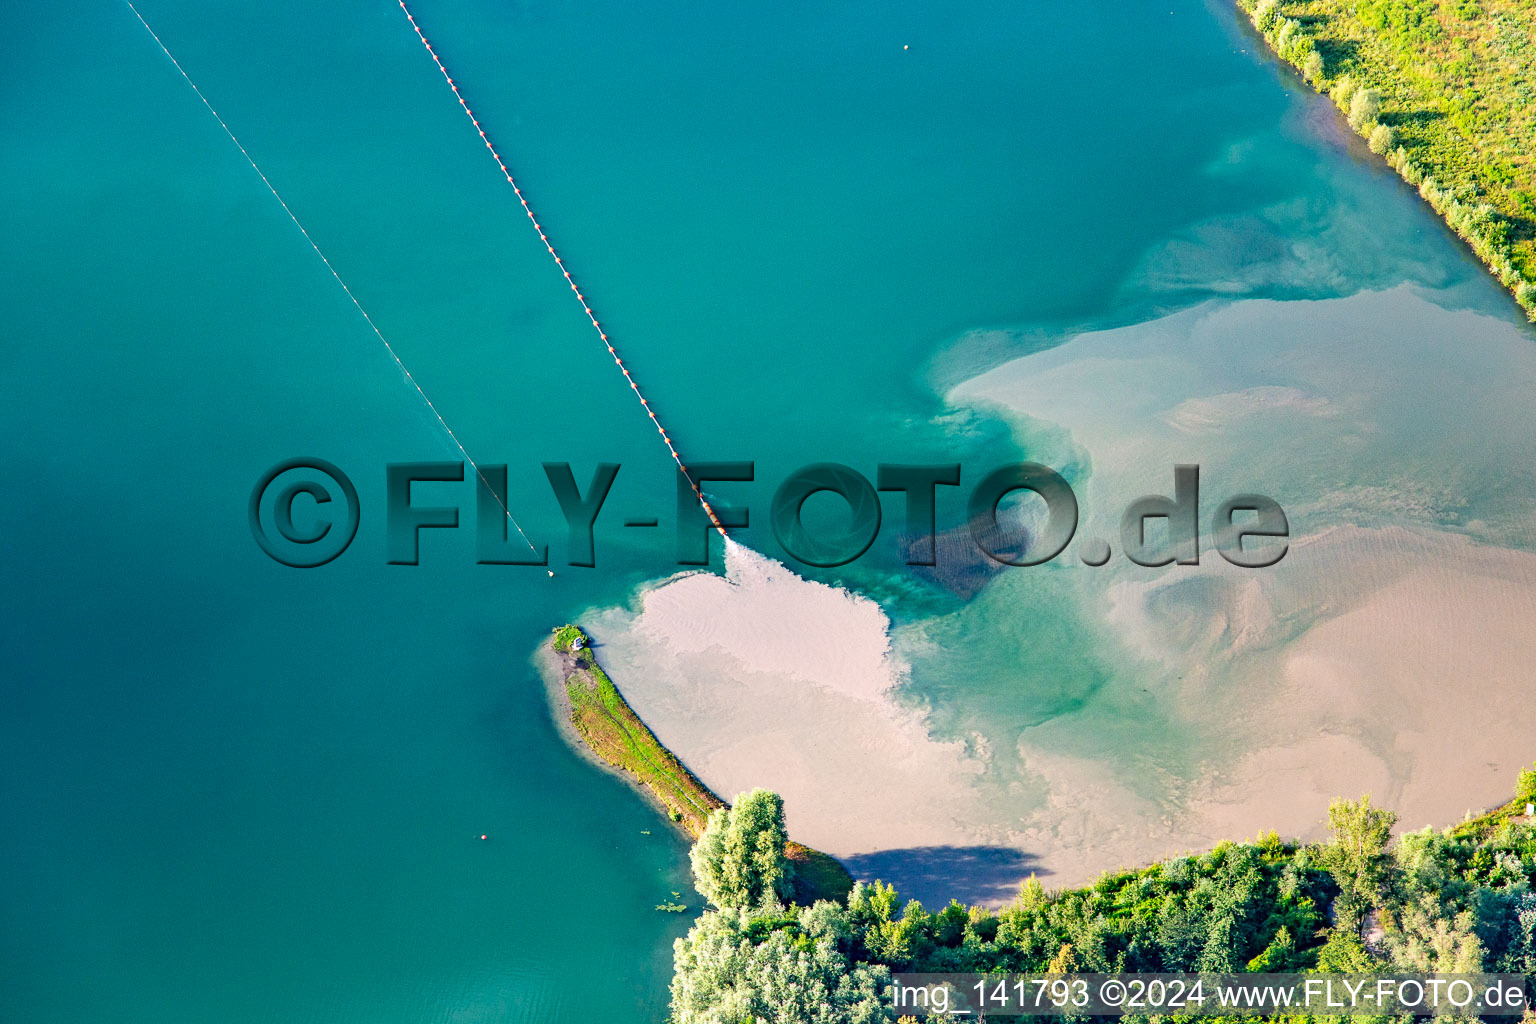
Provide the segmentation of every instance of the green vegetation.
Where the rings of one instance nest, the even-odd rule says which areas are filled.
[[[790,840],[786,847],[786,855],[794,869],[794,903],[809,906],[821,899],[844,900],[853,887],[853,879],[845,867],[833,857]]]
[[[1328,819],[1336,841],[1320,850],[1321,861],[1340,889],[1334,901],[1335,922],[1357,931],[1366,914],[1372,909],[1390,874],[1391,866],[1388,848],[1397,816],[1391,812],[1372,807],[1370,797],[1366,796],[1356,803],[1336,799],[1330,807]]]
[[[1517,782],[1516,797],[1516,803],[1536,801],[1536,770],[1526,769],[1521,772]]]
[[[572,725],[590,749],[610,765],[631,773],[652,792],[668,812],[670,818],[694,837],[702,834],[712,812],[725,805],[687,770],[656,738],[630,708],[602,668],[598,666],[582,631],[574,625],[567,625],[554,632],[552,647],[559,662]]]
[[[881,1003],[880,993],[889,980],[889,971],[883,967],[851,963],[843,950],[851,940],[845,915],[832,903],[824,901],[790,914],[755,918],[746,911],[707,912],[684,939],[677,940],[675,973],[671,988],[673,1021],[681,1024],[751,1024],[766,1020],[780,1024],[874,1024],[894,1019]]]
[[[629,706],[597,661],[581,628],[568,624],[554,631],[551,642],[569,711],[569,722],[588,748],[609,765],[631,774],[655,796],[671,820],[692,838],[705,837],[714,821],[735,822],[730,809],[663,746]],[[778,820],[777,857],[782,863],[775,874],[755,876],[758,896],[765,876],[777,896],[807,905],[822,899],[843,900],[854,884],[846,869],[832,857],[784,838],[782,808],[776,795],[764,794],[778,810],[766,813],[763,798],[754,799],[738,820],[751,823],[755,842],[765,821]],[[738,827],[737,837],[746,833]]]
[[[1236,0],[1274,51],[1344,112],[1348,122],[1437,211],[1536,320],[1536,0]]]
[[[1251,843],[1223,843],[1208,853],[1105,875],[1088,887],[1051,892],[1031,877],[1011,904],[998,910],[952,903],[934,912],[880,882],[856,885],[845,899],[786,909],[769,891],[783,864],[760,855],[779,848],[783,808],[774,795],[760,790],[738,800],[754,809],[736,818],[716,814],[717,846],[694,859],[706,865],[698,884],[715,904],[675,946],[672,1024],[867,1024],[897,1020],[878,997],[891,972],[1200,971],[1221,972],[1536,971],[1536,825],[1523,816],[1525,798],[1441,832],[1426,828],[1390,841],[1396,815],[1361,801],[1335,800],[1328,813],[1332,839],[1315,845],[1283,841],[1272,832]],[[1536,789],[1536,772],[1522,772],[1519,792]],[[723,886],[718,877],[731,871],[748,882]]]
[[[691,851],[690,860],[696,886],[701,894],[719,909],[769,909],[794,898],[794,867],[785,854],[787,839],[781,797],[767,790],[758,789],[739,796],[732,807],[717,809]]]

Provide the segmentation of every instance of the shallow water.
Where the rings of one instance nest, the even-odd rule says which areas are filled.
[[[688,922],[651,908],[687,882],[683,847],[652,810],[561,745],[527,656],[550,627],[672,572],[671,466],[393,4],[188,4],[149,0],[140,8],[274,180],[479,460],[509,463],[517,519],[551,549],[558,572],[475,566],[468,485],[419,486],[422,501],[463,505],[465,529],[429,532],[419,568],[385,565],[383,462],[451,457],[434,422],[274,203],[123,6],[29,6],[8,22],[0,94],[0,237],[4,458],[4,668],[1,672],[0,1018],[29,1021],[651,1021],[663,1011],[671,941]],[[476,1],[417,9],[690,459],[757,459],[760,484],[720,488],[764,508],[777,479],[810,460],[1002,462],[1037,441],[1011,421],[946,406],[954,385],[1089,326],[1129,325],[1216,296],[1323,298],[1410,281],[1440,289],[1433,300],[1508,317],[1508,306],[1410,196],[1343,147],[1218,8],[1030,7],[733,10],[709,5],[496,6]],[[937,744],[1018,686],[1015,621],[1062,639],[1058,666],[1026,690],[1034,721],[1057,721],[1121,679],[1121,654],[1097,647],[1085,603],[1003,581],[967,607],[906,574],[885,546],[839,577],[882,599],[910,671],[902,706],[929,709]],[[245,521],[248,489],[277,460],[307,453],[331,459],[358,481],[364,524],[349,552],[321,570],[287,570],[259,554]],[[624,463],[606,516],[660,515],[654,534],[599,529],[599,570],[563,567],[564,530],[537,463]],[[1123,726],[1119,744],[1149,762],[1172,754],[1168,734]],[[1388,291],[1383,318],[1420,319],[1420,298]],[[967,645],[963,678],[920,643]],[[764,515],[742,540],[774,555]]]

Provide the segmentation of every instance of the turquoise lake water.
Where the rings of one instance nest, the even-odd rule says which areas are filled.
[[[145,3],[141,10],[283,193],[478,460],[511,465],[513,513],[550,551],[557,571],[475,565],[469,485],[422,485],[417,501],[461,504],[466,528],[425,535],[418,568],[384,564],[384,463],[454,457],[434,421],[283,213],[125,7],[115,3],[19,6],[8,20],[0,92],[1,425],[5,476],[0,763],[0,1020],[23,1022],[652,1021],[664,1014],[672,944],[691,919],[651,909],[688,885],[685,846],[632,792],[571,754],[553,727],[529,654],[551,627],[672,571],[672,464],[393,3]],[[1512,308],[1407,191],[1340,141],[1316,103],[1260,58],[1225,7],[1214,3],[920,6],[553,5],[423,0],[417,12],[688,458],[757,460],[752,545],[775,554],[764,514],[773,483],[804,462],[1007,461],[1017,439],[1000,421],[943,419],[946,386],[1078,328],[1125,325],[1214,297],[1323,298],[1414,281],[1505,319]],[[358,482],[363,526],[347,554],[313,572],[284,569],[258,552],[245,520],[250,486],[281,458],[326,457]],[[538,465],[543,460],[624,464],[598,535],[599,570],[567,569],[562,521]],[[878,553],[839,576],[879,598],[899,625],[949,610]],[[971,666],[989,687],[1007,680],[1006,652]],[[613,527],[622,516],[651,514],[664,524],[650,534]],[[951,680],[918,677],[940,701]]]

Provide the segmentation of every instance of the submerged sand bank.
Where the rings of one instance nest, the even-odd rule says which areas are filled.
[[[1270,570],[1239,570],[1212,556],[1197,567],[1082,566],[1069,556],[1053,568],[1004,572],[960,612],[895,631],[873,601],[800,578],[775,562],[732,544],[725,577],[686,575],[643,594],[635,609],[602,612],[588,624],[636,712],[708,785],[725,795],[760,784],[784,794],[793,832],[867,876],[879,874],[924,899],[1004,900],[1032,870],[1054,885],[1086,881],[1101,871],[1268,830],[1315,835],[1331,797],[1371,792],[1416,828],[1504,800],[1516,771],[1536,754],[1536,734],[1521,716],[1536,655],[1536,557],[1530,548],[1536,467],[1511,453],[1536,449],[1528,396],[1536,391],[1536,347],[1510,325],[1396,292],[1314,303],[1237,302],[1090,336],[1002,365],[955,389],[951,400],[1016,417],[1026,450],[1055,465],[1080,465],[1081,536],[1115,537],[1112,514],[1137,494],[1169,491],[1174,462],[1200,463],[1210,510],[1227,491],[1260,490],[1287,507],[1295,540],[1284,562]],[[1076,675],[1030,656],[1039,644],[1084,644],[1103,678],[1069,702]],[[1013,614],[1044,589],[1053,603]]]
[[[727,796],[761,784],[785,796],[791,833],[839,857],[898,844],[947,842],[960,834],[961,823],[979,813],[975,799],[952,783],[979,774],[983,766],[959,744],[930,740],[919,715],[898,706],[890,697],[903,672],[891,653],[887,618],[874,601],[798,577],[781,565],[731,541],[726,548],[726,577],[697,573],[682,576],[642,595],[639,611],[611,610],[588,621],[603,661],[653,732],[713,788]]]

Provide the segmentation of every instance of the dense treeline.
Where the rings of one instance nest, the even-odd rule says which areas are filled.
[[[1536,972],[1536,827],[1522,811],[1536,796],[1536,772],[1522,772],[1515,803],[1449,830],[1410,832],[1392,841],[1395,814],[1361,801],[1336,800],[1329,810],[1330,841],[1313,844],[1287,842],[1272,833],[1253,843],[1224,843],[1205,854],[1104,875],[1089,887],[1051,892],[1031,877],[1010,905],[997,910],[952,903],[936,911],[900,897],[890,885],[858,883],[844,903],[785,904],[789,867],[775,860],[783,832],[782,804],[776,795],[759,789],[714,814],[693,858],[699,889],[714,906],[676,946],[672,995],[674,1024],[860,1024],[897,1020],[879,996],[891,972],[1262,971],[1346,972],[1383,970]]]

